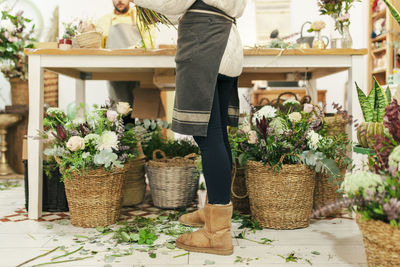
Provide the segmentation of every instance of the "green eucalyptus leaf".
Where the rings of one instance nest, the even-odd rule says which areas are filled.
[[[121,232],[121,235],[122,239],[126,242],[130,242],[131,240],[130,235],[125,232]]]

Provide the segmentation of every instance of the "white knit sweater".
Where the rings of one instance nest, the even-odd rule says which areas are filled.
[[[239,33],[235,25],[233,25],[230,34],[227,46],[222,59],[219,71],[220,74],[226,75],[232,77],[236,77],[240,75],[242,71],[243,61],[243,48]],[[151,9],[166,15],[183,15],[187,10],[196,0],[135,0],[134,3],[139,6]],[[243,14],[247,1],[248,0],[203,0],[204,3],[215,7],[223,11],[228,15],[235,18],[239,18]]]

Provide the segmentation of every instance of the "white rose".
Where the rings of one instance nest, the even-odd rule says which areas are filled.
[[[130,114],[128,113],[132,111],[132,110],[129,103],[125,102],[119,102],[117,105],[117,109],[118,113],[123,114],[121,115],[125,115]]]
[[[85,147],[85,143],[84,139],[78,136],[74,136],[70,138],[67,143],[67,147],[69,150],[75,152],[73,151],[83,150]]]
[[[289,115],[289,120],[295,123],[301,121],[302,117],[300,113],[298,112],[294,112],[290,114]]]
[[[118,137],[116,133],[111,131],[105,131],[100,137],[97,148],[100,151],[106,149],[118,149],[118,143],[119,145]]]
[[[314,106],[311,104],[305,104],[304,107],[304,112],[309,113],[313,111],[314,110]]]
[[[256,144],[257,142],[257,135],[256,131],[253,130],[248,133],[249,139],[249,144]]]

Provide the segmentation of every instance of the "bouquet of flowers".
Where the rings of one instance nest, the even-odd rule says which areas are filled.
[[[310,104],[305,104],[303,108],[297,100],[289,99],[284,102],[285,112],[278,110],[271,106],[265,106],[255,113],[250,123],[241,127],[242,136],[248,136],[239,146],[234,148],[235,153],[240,154],[238,157],[240,165],[244,165],[247,160],[252,160],[262,162],[269,165],[275,170],[279,170],[282,164],[294,164],[301,163],[305,164],[319,172],[328,174],[333,178],[338,177],[340,172],[339,168],[341,164],[348,164],[352,161],[346,156],[346,147],[349,143],[341,136],[331,138],[327,136],[323,118],[323,112],[316,107]],[[336,157],[339,153],[342,157]]]
[[[319,31],[320,31],[326,27],[326,23],[323,21],[314,21],[311,25],[309,30],[308,31],[308,32]]]
[[[327,15],[332,16],[335,20],[336,21],[335,28],[337,30],[341,33],[343,33],[343,28],[345,27],[349,27],[350,23],[350,16],[349,11],[355,2],[358,2],[362,0],[318,0],[318,4],[320,8],[320,14],[323,15]]]
[[[72,172],[83,173],[87,171],[99,168],[105,168],[108,172],[115,168],[122,168],[124,163],[129,159],[138,155],[137,145],[139,141],[136,135],[134,127],[128,130],[124,127],[123,117],[129,114],[132,110],[127,102],[120,102],[118,103],[111,103],[103,107],[93,106],[92,110],[88,111],[83,118],[76,118],[76,109],[70,107],[67,113],[57,108],[49,108],[46,112],[44,122],[44,131],[40,133],[41,137],[46,141],[50,143],[44,153],[49,156],[54,156],[57,160],[63,173],[64,178],[69,178]]]
[[[20,11],[13,16],[8,10],[1,11],[0,24],[0,71],[3,72],[6,78],[19,78],[25,81],[28,77],[28,72],[27,59],[24,53],[24,48],[33,48],[35,40],[33,36],[35,26],[33,25],[31,29],[27,29],[26,23],[28,23],[32,20],[23,17],[23,11]]]

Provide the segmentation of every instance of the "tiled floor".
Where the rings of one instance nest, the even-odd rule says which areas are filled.
[[[346,219],[322,220],[312,221],[310,227],[304,229],[285,231],[270,230],[266,229],[245,235],[250,239],[260,240],[266,238],[273,240],[272,245],[263,245],[241,239],[234,239],[235,251],[232,256],[219,256],[196,253],[185,254],[184,250],[161,248],[155,250],[156,258],[150,258],[148,252],[139,252],[136,245],[116,245],[110,241],[111,236],[107,235],[99,239],[77,243],[78,241],[97,234],[96,230],[79,228],[70,225],[67,217],[51,214],[47,215],[49,220],[40,221],[24,220],[24,191],[23,187],[0,191],[0,218],[14,214],[17,209],[19,218],[23,221],[0,221],[0,266],[8,267],[15,266],[27,260],[42,254],[59,246],[64,246],[65,251],[72,251],[84,245],[84,248],[69,257],[64,257],[59,260],[66,260],[78,257],[86,257],[91,256],[91,251],[97,252],[93,257],[80,261],[56,264],[44,266],[131,266],[208,266],[301,266],[349,266],[367,266],[365,254],[361,236],[358,228],[354,220]],[[157,209],[144,205],[139,209],[124,210],[124,216],[139,215],[153,216],[158,213]],[[53,257],[62,255],[66,252],[59,250],[22,266],[33,266],[37,264],[49,262]],[[132,255],[121,257],[112,257],[113,253],[121,253],[124,249],[133,251]],[[297,263],[292,262],[286,263],[285,259],[291,252],[299,258]],[[238,229],[239,224],[234,222],[232,235],[237,235],[242,231]],[[171,237],[161,235],[155,244],[161,244]],[[58,219],[53,222],[49,219]],[[238,260],[243,262],[234,262]]]

